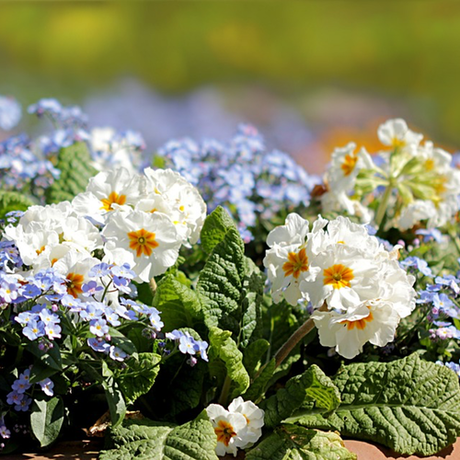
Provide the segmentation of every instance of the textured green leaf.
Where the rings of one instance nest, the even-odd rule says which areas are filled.
[[[194,327],[195,321],[203,321],[203,314],[200,300],[196,292],[189,287],[179,281],[172,275],[166,275],[158,284],[153,304],[156,308],[162,312],[161,317],[164,324],[164,329],[169,331],[185,327]]]
[[[342,440],[338,434],[333,432],[323,432],[292,425],[282,425],[249,452],[247,453],[246,460],[356,460],[356,455],[350,452],[345,448]]]
[[[0,190],[0,219],[3,219],[8,212],[15,211],[24,211],[28,209],[28,207],[34,204],[29,198],[25,196],[20,193],[13,191],[6,191]]]
[[[116,427],[121,424],[124,419],[126,412],[126,406],[123,394],[120,389],[118,382],[114,378],[112,372],[105,361],[102,361],[102,375],[103,379],[100,381],[104,389],[109,408],[110,415],[112,426]]]
[[[144,420],[137,421],[131,420],[126,421],[123,426],[111,430],[111,436],[115,449],[102,451],[99,460],[130,460],[134,459],[141,460],[218,460],[215,451],[217,441],[211,422],[201,416],[197,419],[183,425],[177,426]]]
[[[411,454],[432,455],[454,442],[460,434],[460,388],[458,378],[451,370],[433,363],[424,361],[416,353],[406,358],[388,363],[360,363],[344,366],[333,380],[341,394],[342,403],[334,414],[326,419],[320,413],[298,414],[287,420],[311,427],[338,430],[342,435],[379,442],[402,454]]]
[[[137,361],[133,359],[129,361],[129,365],[125,371],[117,378],[118,382],[128,404],[132,403],[140,396],[148,392],[153,385],[160,369],[159,363],[161,360],[161,356],[154,353],[139,353]]]
[[[245,348],[256,336],[260,336],[262,332],[262,317],[261,306],[263,299],[263,293],[265,282],[265,276],[252,260],[247,259],[248,272],[243,280],[242,291],[242,315],[240,337],[240,341],[241,347]]]
[[[226,373],[233,383],[232,388],[231,397],[234,398],[246,391],[250,383],[250,378],[243,364],[243,354],[238,349],[237,345],[231,337],[231,332],[222,330],[216,327],[210,329],[209,337],[210,343],[209,355],[210,365],[210,372],[213,373],[213,365],[216,360],[221,360],[225,365]]]
[[[49,445],[56,440],[60,432],[64,419],[64,405],[60,397],[55,397],[49,400],[35,400],[30,417],[32,431],[34,435],[40,443],[41,447],[44,447]]]
[[[220,243],[216,245],[200,274],[197,289],[203,300],[203,307],[206,326],[211,327],[217,326],[222,329],[231,331],[235,339],[238,337],[240,328],[243,282],[248,272],[247,260],[244,254],[244,245],[239,234],[236,229],[229,229]]]
[[[85,191],[89,179],[98,172],[91,166],[91,156],[85,143],[80,142],[61,149],[58,154],[57,167],[61,172],[59,179],[56,181],[47,189],[46,194],[47,203],[56,203],[67,200],[71,200],[79,193]]]
[[[292,378],[287,382],[285,387],[278,390],[276,394],[267,399],[262,406],[265,411],[265,426],[271,428],[275,427],[282,421],[291,416],[293,412],[299,408],[305,401],[312,402],[315,406],[323,409],[329,413],[333,411],[339,406],[340,402],[339,390],[317,365],[313,365],[303,373]]]
[[[216,245],[222,241],[229,229],[236,229],[236,226],[233,220],[226,210],[219,205],[210,215],[208,215],[204,223],[201,233],[201,245],[206,252],[211,253]]]

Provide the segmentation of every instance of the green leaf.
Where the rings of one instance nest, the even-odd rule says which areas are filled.
[[[250,451],[246,454],[246,460],[356,460],[357,456],[349,451],[345,448],[342,440],[338,434],[333,432],[323,432],[292,425],[282,425]]]
[[[262,407],[265,411],[265,426],[272,428],[276,427],[280,422],[288,418],[305,402],[311,407],[315,406],[324,409],[328,414],[333,411],[340,405],[340,396],[337,388],[318,366],[313,365],[303,373],[292,378],[287,382],[285,387],[279,390],[272,396],[265,401]]]
[[[317,410],[308,414],[299,414],[287,420],[311,427],[337,430],[343,435],[381,443],[402,454],[411,454],[432,455],[454,442],[460,434],[460,388],[457,375],[449,369],[431,362],[423,361],[417,353],[406,358],[388,363],[371,362],[351,364],[342,368],[333,380],[341,394],[342,402],[337,411],[327,419]]]
[[[247,259],[248,272],[243,280],[242,291],[242,316],[240,338],[240,345],[244,348],[254,339],[255,334],[261,335],[262,329],[262,317],[261,306],[263,299],[263,293],[265,282],[265,276],[251,259]]]
[[[259,363],[262,361],[266,354],[266,353],[270,346],[270,344],[267,340],[263,339],[258,339],[250,344],[244,351],[243,363],[251,378],[253,378],[259,367]]]
[[[203,300],[203,307],[206,326],[211,327],[217,326],[222,329],[231,331],[235,339],[238,337],[240,328],[243,282],[248,272],[247,260],[244,254],[244,245],[239,234],[236,229],[229,229],[220,243],[216,245],[200,274],[197,289]]]
[[[257,401],[260,398],[265,394],[266,388],[268,383],[271,379],[275,371],[276,367],[276,362],[274,358],[268,362],[257,377],[253,381],[248,389],[244,394],[244,399],[247,400]]]
[[[41,447],[44,447],[49,445],[56,440],[60,432],[64,419],[64,405],[61,398],[55,397],[47,401],[45,400],[35,400],[30,417],[32,431],[34,435],[40,443]]]
[[[50,367],[61,372],[62,368],[62,363],[60,351],[59,346],[55,342],[52,348],[47,351],[40,350],[36,341],[30,343],[26,346],[26,350],[30,352],[41,360],[41,362]]]
[[[105,361],[102,361],[102,375],[104,378],[101,382],[104,389],[109,408],[112,426],[116,427],[121,424],[125,417],[126,411],[126,406],[123,394],[120,389],[118,383],[114,378],[112,372]]]
[[[219,205],[210,215],[208,215],[204,223],[201,233],[201,245],[206,252],[211,253],[216,245],[220,243],[224,238],[229,229],[236,229],[236,226],[233,220],[226,210]]]
[[[237,345],[231,337],[231,332],[222,330],[216,327],[210,328],[209,338],[210,342],[209,357],[210,362],[209,367],[212,375],[216,360],[221,360],[225,364],[226,374],[232,382],[232,389],[231,398],[234,398],[246,391],[250,383],[250,378],[243,364],[243,355],[238,349]]]
[[[0,190],[0,219],[3,219],[8,212],[19,210],[20,211],[24,211],[28,209],[28,207],[34,204],[29,198],[18,192],[12,191],[8,191]]]
[[[215,451],[217,440],[212,424],[202,415],[196,419],[181,426],[176,426],[168,424],[162,424],[148,420],[127,420],[123,426],[110,430],[115,449],[102,451],[99,458],[101,460],[152,460],[218,460]]]
[[[203,314],[200,300],[196,292],[176,279],[174,275],[166,275],[158,284],[153,304],[157,309],[161,311],[161,317],[164,324],[164,329],[169,331],[185,327],[194,327],[194,322],[203,320]]]
[[[153,385],[160,369],[159,363],[161,360],[161,356],[153,353],[139,353],[138,360],[131,359],[128,363],[128,368],[117,378],[118,382],[128,404],[132,403],[140,396],[148,392]]]
[[[67,200],[71,200],[79,193],[85,191],[89,178],[95,175],[97,171],[91,166],[91,157],[85,142],[80,142],[67,147],[60,149],[56,166],[61,172],[59,179],[52,184],[46,191],[46,197],[47,203],[56,203]]]

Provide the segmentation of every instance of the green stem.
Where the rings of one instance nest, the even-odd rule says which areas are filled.
[[[380,226],[385,216],[388,205],[388,202],[391,196],[393,185],[391,179],[390,181],[379,204],[375,220],[376,225],[380,228]]]
[[[232,382],[230,378],[227,373],[221,392],[218,402],[218,404],[222,406],[226,406],[229,392],[230,390],[231,382]]]
[[[449,229],[449,235],[454,243],[455,246],[459,255],[460,255],[460,242],[458,237],[455,233],[454,231]]]

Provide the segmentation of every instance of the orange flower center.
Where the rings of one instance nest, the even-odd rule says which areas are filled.
[[[364,330],[368,322],[370,322],[374,320],[372,312],[369,312],[369,315],[366,317],[358,320],[352,321],[346,320],[339,322],[345,324],[348,330],[353,330],[355,327],[360,330]]]
[[[107,211],[113,211],[112,204],[124,205],[126,201],[126,195],[120,195],[114,191],[113,190],[107,198],[101,200],[103,206],[99,209],[103,209]]]
[[[302,248],[298,253],[294,252],[290,252],[288,255],[288,261],[283,264],[282,268],[285,273],[285,277],[292,275],[296,280],[300,276],[301,272],[308,271],[309,267],[308,262],[308,258],[305,248]]]
[[[141,230],[130,232],[127,234],[130,240],[129,247],[136,251],[136,256],[139,257],[143,254],[149,257],[152,253],[152,250],[159,246],[159,243],[155,239],[155,233],[149,232],[144,229],[139,229]]]
[[[324,270],[323,274],[324,278],[324,285],[331,284],[334,289],[339,289],[345,287],[350,287],[350,281],[354,279],[353,270],[341,264],[336,264]]]
[[[36,250],[37,255],[39,255],[45,250],[45,246],[43,245],[42,247]]]
[[[228,446],[230,441],[232,437],[236,436],[236,432],[234,430],[232,426],[229,422],[222,420],[218,421],[218,426],[214,428],[214,430],[217,436],[217,440],[218,442],[222,442],[225,446]]]
[[[67,292],[75,298],[77,298],[79,294],[80,294],[84,291],[82,291],[82,286],[84,279],[83,275],[74,273],[69,273],[66,278]]]
[[[347,176],[351,174],[355,167],[358,160],[357,154],[353,153],[351,154],[347,154],[344,159],[343,164],[342,162],[341,168],[343,171],[345,176]]]

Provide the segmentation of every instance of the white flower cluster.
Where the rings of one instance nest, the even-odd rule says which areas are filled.
[[[260,409],[251,401],[244,401],[242,397],[237,397],[232,402],[226,411],[221,405],[215,404],[209,405],[206,410],[209,417],[213,425],[217,438],[216,455],[223,456],[228,453],[236,456],[238,448],[243,449],[251,446],[262,436],[262,427],[264,424],[264,411]]]
[[[113,170],[101,172],[91,179],[85,192],[76,196],[72,202],[64,202],[54,205],[30,207],[20,219],[17,226],[10,225],[5,228],[5,238],[15,242],[24,264],[30,267],[32,274],[52,266],[68,277],[72,277],[79,287],[87,280],[87,274],[92,267],[101,262],[93,256],[95,249],[103,249],[104,255],[103,262],[122,266],[127,263],[136,275],[135,280],[147,282],[153,277],[163,273],[176,262],[181,245],[189,245],[197,242],[206,214],[206,206],[198,191],[179,174],[170,170],[154,170],[146,167],[143,175],[130,173],[124,167]]]
[[[284,225],[276,228],[269,233],[267,241],[269,248],[264,259],[274,300],[278,302],[284,297],[288,303],[294,305],[301,299],[310,301],[315,310],[312,316],[318,329],[320,341],[323,346],[334,347],[339,354],[350,359],[360,353],[366,341],[378,346],[383,346],[394,339],[396,328],[401,318],[408,316],[415,307],[415,291],[412,287],[416,279],[400,268],[397,259],[397,248],[390,254],[375,237],[369,235],[365,226],[353,223],[347,218],[342,217],[329,221],[319,217],[310,230],[308,222],[296,214],[289,214]]]
[[[389,191],[386,209],[391,209],[386,227],[394,226],[402,230],[409,229],[421,221],[427,221],[427,227],[432,228],[446,224],[458,210],[458,196],[460,192],[460,171],[451,166],[451,155],[440,148],[435,148],[430,140],[421,145],[423,135],[411,131],[403,119],[393,119],[387,121],[378,128],[378,136],[381,143],[389,149],[378,152],[374,160],[363,147],[357,152],[355,143],[351,143],[334,151],[331,164],[326,172],[324,180],[328,190],[321,198],[322,202],[323,212],[346,210],[349,214],[359,216],[363,222],[369,222],[374,214],[368,206],[374,198],[384,199],[375,194],[376,187],[383,187]]]

